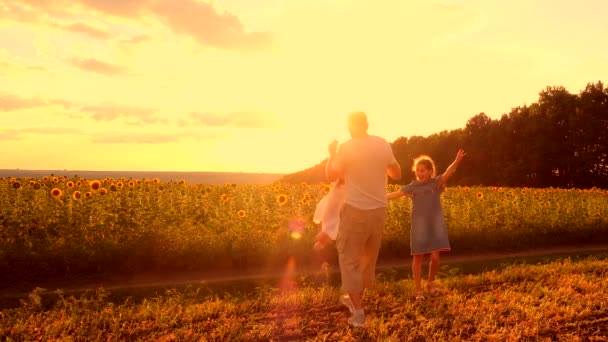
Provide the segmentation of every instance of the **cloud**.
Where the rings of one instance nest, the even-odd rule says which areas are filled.
[[[52,135],[75,134],[81,134],[82,132],[78,130],[74,129],[57,127],[31,127],[33,128],[0,130],[0,140],[20,140],[23,135],[33,134],[40,135]]]
[[[196,141],[222,139],[227,137],[221,133],[215,132],[203,132],[199,129],[194,130],[188,129],[184,129],[176,132],[164,133],[160,134],[156,132],[145,132],[125,134],[96,134],[92,135],[92,142],[99,144],[155,144],[176,143],[186,139],[192,139]]]
[[[8,131],[0,130],[0,141],[19,140],[20,140],[20,136],[15,132],[11,131]]]
[[[125,73],[124,69],[120,67],[94,59],[73,59],[71,64],[82,70],[101,74],[109,76],[117,75]]]
[[[78,23],[73,23],[69,25],[56,25],[59,27],[66,30],[77,33],[82,33],[98,39],[106,39],[110,37],[110,35],[108,32],[98,29],[86,24],[81,22],[76,22]]]
[[[6,73],[8,70],[12,69],[12,65],[6,62],[0,61],[0,74]]]
[[[138,17],[143,14],[146,9],[154,1],[148,0],[76,0],[75,3],[79,3],[84,6],[89,7],[108,14],[125,17]]]
[[[438,3],[434,3],[433,6],[442,10],[450,12],[456,12],[464,10],[464,7],[459,5],[452,4]]]
[[[246,32],[244,25],[236,15],[228,12],[219,13],[210,3],[197,0],[35,0],[8,0],[9,4],[5,6],[6,15],[17,20],[38,20],[41,15],[40,11],[46,14],[56,12],[55,15],[66,14],[78,8],[91,9],[104,14],[136,20],[140,20],[147,17],[152,17],[157,19],[176,33],[190,36],[201,44],[222,49],[241,50],[246,51],[267,49],[273,45],[273,35],[269,32]],[[92,35],[103,36],[107,34],[82,23],[78,23],[62,27],[71,31],[85,33]],[[21,2],[21,7],[15,4]],[[33,12],[36,8],[40,12]]]
[[[0,5],[0,18],[5,19],[10,19],[15,21],[28,23],[42,21],[43,13],[36,11],[31,8],[18,3],[20,1],[12,1],[8,0],[1,4]],[[27,1],[22,1],[25,2],[27,5]],[[42,2],[39,4],[42,5]]]
[[[13,95],[0,93],[0,112],[7,112],[38,107],[42,107],[55,105],[70,110],[75,110],[97,121],[111,121],[123,118],[134,121],[128,122],[133,125],[139,125],[161,123],[168,124],[168,120],[157,116],[155,109],[133,107],[116,105],[84,105],[66,100],[45,100],[37,98],[26,98]],[[74,118],[76,114],[72,113],[65,113],[65,115]]]
[[[168,120],[158,117],[153,109],[111,105],[100,105],[98,106],[85,106],[79,109],[88,114],[92,115],[92,118],[97,121],[109,121],[116,120],[120,118],[133,118],[136,120],[135,124],[143,124],[166,123]]]
[[[121,40],[120,43],[127,45],[131,45],[138,44],[145,42],[151,39],[151,37],[146,35],[141,34],[143,35],[138,35],[130,38]]]
[[[104,135],[97,135],[93,137],[93,142],[101,144],[134,144],[132,143],[141,144],[160,144],[178,142],[181,138],[181,136],[177,134],[150,134],[108,135],[102,134]]]
[[[272,35],[268,32],[260,32],[248,33],[244,31],[244,26],[236,15],[226,12],[220,15],[210,4],[193,0],[159,0],[153,7],[153,11],[157,17],[175,32],[192,36],[194,39],[203,44],[221,48],[243,50],[251,50],[266,49],[272,45]]]
[[[0,60],[0,74],[7,74],[15,72],[30,71],[35,71],[46,72],[47,70],[43,67],[35,65],[18,64],[16,63]]]
[[[0,94],[0,111],[11,111],[30,108],[43,106],[49,104],[41,99],[29,98],[31,99],[24,98],[9,94]]]
[[[186,119],[180,119],[177,123],[181,126],[200,125],[213,127],[228,126],[242,128],[269,128],[277,126],[277,122],[273,115],[267,113],[249,112],[235,112],[223,114],[205,112],[207,113],[190,113]]]

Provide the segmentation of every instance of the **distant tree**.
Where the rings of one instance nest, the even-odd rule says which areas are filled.
[[[608,89],[599,81],[588,85],[578,95],[569,93],[563,86],[549,87],[542,90],[536,103],[512,108],[510,112],[502,115],[499,120],[494,120],[482,112],[470,118],[463,129],[444,131],[426,137],[420,136],[400,137],[392,143],[393,151],[403,170],[402,183],[408,183],[415,178],[411,169],[414,158],[422,154],[427,154],[433,158],[440,173],[451,163],[456,150],[463,147],[467,154],[466,162],[461,164],[460,169],[455,175],[452,184],[498,186],[561,187],[594,187],[608,188],[608,119]],[[311,182],[324,180],[324,162],[314,167],[285,177],[285,181],[304,181]]]

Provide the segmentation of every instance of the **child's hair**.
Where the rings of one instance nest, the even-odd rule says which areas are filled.
[[[420,156],[414,159],[414,162],[412,168],[412,170],[415,174],[416,170],[416,169],[419,164],[430,170],[431,170],[431,176],[432,178],[436,176],[435,164],[431,157],[430,157],[426,155],[420,155]]]

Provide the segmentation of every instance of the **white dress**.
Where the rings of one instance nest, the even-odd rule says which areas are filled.
[[[339,224],[340,212],[344,204],[345,194],[345,189],[344,185],[336,185],[334,182],[328,194],[323,197],[318,203],[312,220],[317,224],[321,223],[321,230],[329,236],[333,240],[335,240],[337,236]]]

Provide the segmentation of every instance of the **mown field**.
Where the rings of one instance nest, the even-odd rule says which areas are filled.
[[[608,334],[608,253],[574,260],[568,259],[534,264],[515,264],[476,274],[460,274],[458,269],[443,269],[439,283],[440,295],[418,303],[412,298],[413,288],[411,279],[385,273],[379,276],[377,286],[366,292],[364,300],[367,316],[366,327],[352,328],[347,325],[348,311],[338,303],[339,289],[324,273],[304,279],[287,275],[275,286],[261,285],[248,291],[216,291],[202,285],[168,289],[144,296],[121,296],[103,289],[78,295],[69,295],[57,290],[52,301],[35,290],[19,307],[0,311],[0,340],[15,341],[120,341],[323,341],[607,341]]]
[[[188,184],[184,182],[162,182],[157,179],[107,179],[96,180],[48,176],[39,179],[23,178],[0,178],[0,271],[4,285],[43,279],[105,274],[122,274],[143,271],[182,271],[253,267],[264,265],[284,266],[289,256],[304,264],[315,258],[311,247],[319,226],[311,222],[316,204],[329,190],[328,184],[212,185]],[[608,242],[608,190],[449,187],[442,198],[454,253],[505,250],[559,245]],[[409,256],[410,201],[404,199],[391,202],[381,258]],[[396,190],[397,186],[389,186],[388,191]]]

